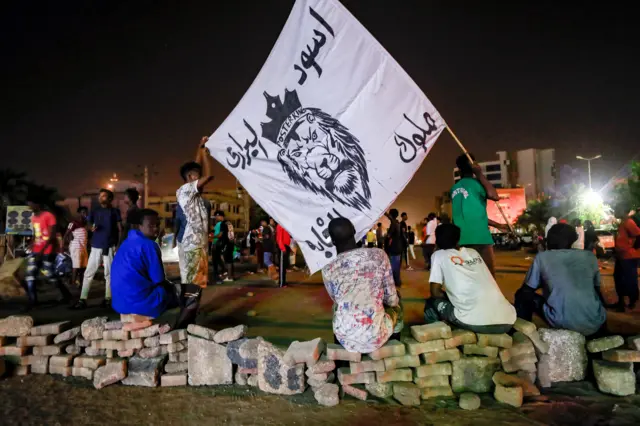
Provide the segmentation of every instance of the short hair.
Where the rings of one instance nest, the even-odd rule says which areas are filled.
[[[406,212],[402,212],[401,215],[402,216],[407,216],[407,213]]]
[[[411,226],[408,226],[408,230],[411,230]]]
[[[429,213],[429,214],[427,218],[428,221],[430,221],[436,218],[438,216],[433,212]]]
[[[547,235],[547,248],[550,250],[555,250],[570,249],[577,240],[578,238],[577,232],[573,226],[566,224],[559,223],[551,227]]]
[[[382,225],[383,224],[379,222],[378,224],[377,222],[377,227],[381,227]]]
[[[99,193],[106,193],[109,200],[109,201],[113,201],[114,197],[114,193],[110,190],[109,189],[101,188],[99,191]]]
[[[140,195],[137,189],[133,187],[125,189],[125,194],[135,205],[139,199]]]
[[[88,208],[84,206],[80,206],[77,210],[77,214],[78,213],[84,212],[82,211],[88,212]]]
[[[398,210],[394,208],[389,211],[389,215],[393,218],[395,219],[397,218],[399,214]]]
[[[159,217],[159,216],[158,212],[152,209],[144,208],[146,209],[141,209],[137,211],[136,211],[135,215],[133,219],[138,221],[136,222],[131,222],[129,218],[127,218],[128,223],[134,224],[141,225],[144,219],[148,217]]]
[[[577,218],[573,220],[573,225],[576,226],[581,226],[581,220],[578,218]]]
[[[456,165],[460,172],[460,175],[467,175],[472,173],[471,163],[470,163],[469,159],[466,154],[461,154],[463,155],[458,156],[456,160]],[[471,154],[469,153],[470,158],[475,161],[475,157]]]
[[[198,163],[193,161],[185,163],[181,166],[180,171],[180,176],[184,179],[182,180],[187,181],[186,175],[190,172],[193,171],[197,171],[202,174],[202,166]]]
[[[350,220],[346,218],[342,217],[338,217],[331,220],[328,226],[328,231],[332,241],[334,245],[338,245],[342,243],[346,242],[354,238],[355,234],[355,230],[354,226]]]
[[[453,224],[442,224],[436,228],[436,242],[437,246],[441,249],[452,249],[456,247],[460,239],[461,232],[459,227]]]
[[[217,210],[216,212],[215,210],[214,216],[223,216],[224,218],[225,214],[222,210]]]
[[[585,228],[594,228],[594,226],[593,222],[589,220],[585,220],[584,223]]]

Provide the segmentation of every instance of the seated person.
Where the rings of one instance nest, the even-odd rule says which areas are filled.
[[[338,256],[322,270],[325,287],[334,304],[333,330],[337,341],[350,352],[369,353],[375,351],[385,344],[394,333],[399,333],[402,327],[402,312],[398,295],[394,282],[390,262],[385,252],[381,249],[357,248],[354,225],[347,218],[337,218],[330,221],[328,229],[331,239],[337,250]]]
[[[112,306],[119,314],[137,314],[156,318],[166,310],[177,307],[182,308],[175,328],[183,328],[194,320],[198,309],[200,294],[200,287],[192,284],[184,285],[176,285],[166,280],[165,274],[162,262],[160,248],[155,241],[159,233],[159,220],[158,213],[149,209],[143,209],[138,212],[139,227],[130,230],[126,239],[120,247],[113,261],[111,271],[112,293]]]
[[[528,272],[523,285],[515,294],[515,304],[519,318],[531,321],[534,312],[546,320],[551,327],[576,331],[586,336],[590,336],[599,331],[606,322],[606,311],[600,289],[600,273],[597,259],[592,252],[572,249],[572,246],[578,238],[575,228],[567,224],[556,224],[550,228],[547,238],[547,251],[538,254]],[[535,293],[538,288],[542,288],[542,295]]]
[[[430,280],[431,298],[426,300],[424,316],[427,324],[442,320],[456,327],[479,333],[498,334],[510,331],[516,319],[516,310],[505,298],[480,254],[472,248],[459,248],[460,228],[452,224],[442,224],[436,228],[436,243],[438,250],[432,254]]]

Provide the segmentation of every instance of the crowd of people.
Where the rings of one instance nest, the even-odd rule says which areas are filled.
[[[472,157],[462,155],[455,161],[462,177],[451,189],[453,223],[441,221],[434,212],[425,217],[421,243],[425,269],[429,270],[429,297],[425,299],[424,319],[427,323],[445,321],[457,327],[481,333],[503,333],[509,331],[518,317],[529,320],[536,313],[552,327],[574,330],[588,336],[599,335],[606,330],[607,307],[625,311],[625,297],[632,310],[638,301],[638,262],[640,258],[640,232],[635,211],[625,208],[618,211],[620,225],[616,239],[615,286],[619,301],[607,306],[600,290],[600,269],[594,251],[597,244],[595,229],[590,222],[568,224],[551,217],[545,231],[545,249],[536,256],[512,305],[504,296],[496,280],[495,255],[490,227],[508,231],[509,225],[493,222],[487,215],[487,201],[499,199],[497,192]],[[201,194],[212,179],[210,154],[205,147],[206,137],[200,141],[195,161],[182,166],[179,172],[185,183],[178,188],[174,241],[179,253],[180,284],[174,284],[166,279],[158,243],[160,228],[158,212],[137,208],[138,194],[135,190],[126,191],[127,213],[124,222],[118,209],[112,206],[113,192],[100,190],[99,207],[90,212],[84,207],[78,208],[78,218],[70,224],[63,240],[67,242],[73,268],[72,283],[82,284],[81,295],[72,308],[86,309],[90,287],[100,265],[104,266],[105,292],[103,304],[123,314],[137,314],[156,317],[169,308],[180,307],[178,322],[182,327],[195,319],[202,291],[209,283],[209,254],[212,258],[213,278],[216,282],[233,281],[235,277],[234,265],[238,246],[233,227],[222,211],[215,211],[211,222],[211,205]],[[380,222],[357,242],[356,231],[350,220],[340,217],[329,222],[328,232],[338,256],[321,270],[325,287],[334,304],[333,327],[336,341],[352,352],[370,353],[403,330],[403,313],[401,295],[403,262],[410,272],[415,255],[416,233],[408,224],[408,215],[393,208],[384,214],[390,222],[386,234]],[[248,256],[256,256],[258,268],[281,287],[285,287],[287,270],[296,266],[297,244],[283,227],[270,218],[263,218],[258,228],[249,231],[239,244]],[[54,270],[56,219],[35,200],[30,200],[33,216],[34,242],[28,261],[26,288],[31,306],[37,301],[35,282],[41,270],[46,280],[59,287],[63,301],[70,301],[71,293],[57,277]],[[213,228],[213,242],[209,244],[209,230]]]

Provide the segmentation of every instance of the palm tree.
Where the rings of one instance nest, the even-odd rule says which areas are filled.
[[[539,235],[544,235],[544,229],[548,220],[552,215],[552,205],[550,197],[545,197],[537,200],[530,201],[527,206],[527,208],[517,219],[516,224],[524,228],[529,229],[533,227],[537,230]]]

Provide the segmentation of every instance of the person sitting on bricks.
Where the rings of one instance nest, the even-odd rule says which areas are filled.
[[[509,332],[516,320],[516,310],[505,298],[489,269],[478,252],[471,248],[459,248],[460,228],[453,224],[442,224],[436,228],[436,243],[438,250],[432,254],[431,264],[430,283],[431,297],[426,300],[424,315],[426,323],[444,321],[456,327],[479,333],[497,334]]]
[[[201,287],[193,284],[175,284],[167,280],[165,274],[162,262],[160,248],[155,241],[159,233],[159,217],[156,211],[149,209],[141,209],[138,214],[140,225],[136,228],[130,230],[124,242],[117,252],[112,265],[112,306],[115,311],[121,314],[135,314],[156,318],[169,309],[180,307],[180,312],[174,328],[184,328],[195,321],[201,293]]]
[[[389,258],[383,250],[376,248],[358,248],[355,238],[355,229],[350,220],[340,217],[331,220],[328,227],[329,234],[338,254],[336,258],[322,269],[323,280],[327,291],[334,303],[333,310],[333,329],[336,341],[350,352],[369,353],[379,349],[394,335],[399,335],[403,325],[400,301],[394,282]]]

